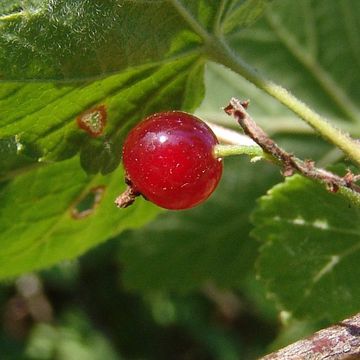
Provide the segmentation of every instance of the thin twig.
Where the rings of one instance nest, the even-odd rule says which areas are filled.
[[[260,360],[341,360],[360,359],[360,312],[358,314],[335,325],[317,332],[308,338],[296,342],[284,348],[265,356]]]
[[[338,191],[340,187],[344,187],[360,193],[360,187],[355,183],[358,179],[358,175],[354,175],[350,170],[343,178],[324,169],[316,168],[313,161],[308,160],[304,161],[297,158],[293,155],[280,148],[255,122],[251,117],[246,110],[250,101],[241,101],[235,98],[232,98],[228,106],[224,109],[227,114],[234,116],[246,134],[256,142],[264,151],[266,153],[272,156],[277,162],[281,163],[283,168],[282,172],[285,177],[290,176],[297,172],[308,178],[314,179],[325,183],[330,191],[334,192]]]

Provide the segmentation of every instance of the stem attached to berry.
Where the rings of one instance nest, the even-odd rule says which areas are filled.
[[[264,157],[265,155],[264,151],[262,150],[260,146],[242,145],[216,145],[214,149],[214,153],[215,157],[220,158],[227,157],[225,156],[240,155],[248,155],[251,157]]]

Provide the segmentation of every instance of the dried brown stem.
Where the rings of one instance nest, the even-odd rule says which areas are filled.
[[[137,192],[136,192],[131,185],[132,184],[128,184],[127,187],[123,193],[116,198],[115,203],[117,207],[121,208],[125,208],[131,205],[137,199],[135,198],[141,194]]]
[[[343,178],[324,169],[316,168],[313,161],[304,161],[297,158],[293,155],[280,148],[255,122],[247,112],[246,110],[249,104],[249,101],[241,101],[235,98],[232,98],[228,106],[224,109],[227,114],[234,116],[246,134],[258,144],[262,148],[264,152],[268,154],[278,162],[283,168],[282,172],[284,176],[290,176],[297,172],[309,178],[324,182],[330,191],[336,192],[341,187],[346,187],[360,194],[360,187],[355,183],[358,179],[359,176],[354,174],[349,171]]]
[[[360,312],[358,314],[335,325],[317,332],[313,335],[306,339],[298,341],[284,348],[265,356],[260,360],[336,360],[341,360],[360,359]]]

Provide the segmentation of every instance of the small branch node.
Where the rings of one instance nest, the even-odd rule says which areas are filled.
[[[243,107],[245,108],[243,109],[247,109],[250,103],[250,100],[248,99],[240,102]]]
[[[338,192],[339,188],[339,186],[335,184],[330,182],[326,182],[326,184],[325,182],[326,188],[329,192],[334,193]]]
[[[294,175],[295,171],[291,163],[287,163],[289,164],[285,164],[281,172],[284,177],[290,177],[290,176]]]

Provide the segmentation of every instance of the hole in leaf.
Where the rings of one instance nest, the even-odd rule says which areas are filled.
[[[77,121],[78,127],[86,131],[90,136],[95,137],[102,135],[104,129],[106,124],[107,116],[106,108],[103,104],[99,106],[95,107],[85,111],[77,117]]]
[[[71,210],[71,214],[74,219],[81,219],[86,217],[92,214],[94,210],[102,200],[105,189],[105,186],[99,186],[94,188],[93,188],[85,195],[79,199],[74,205]]]

